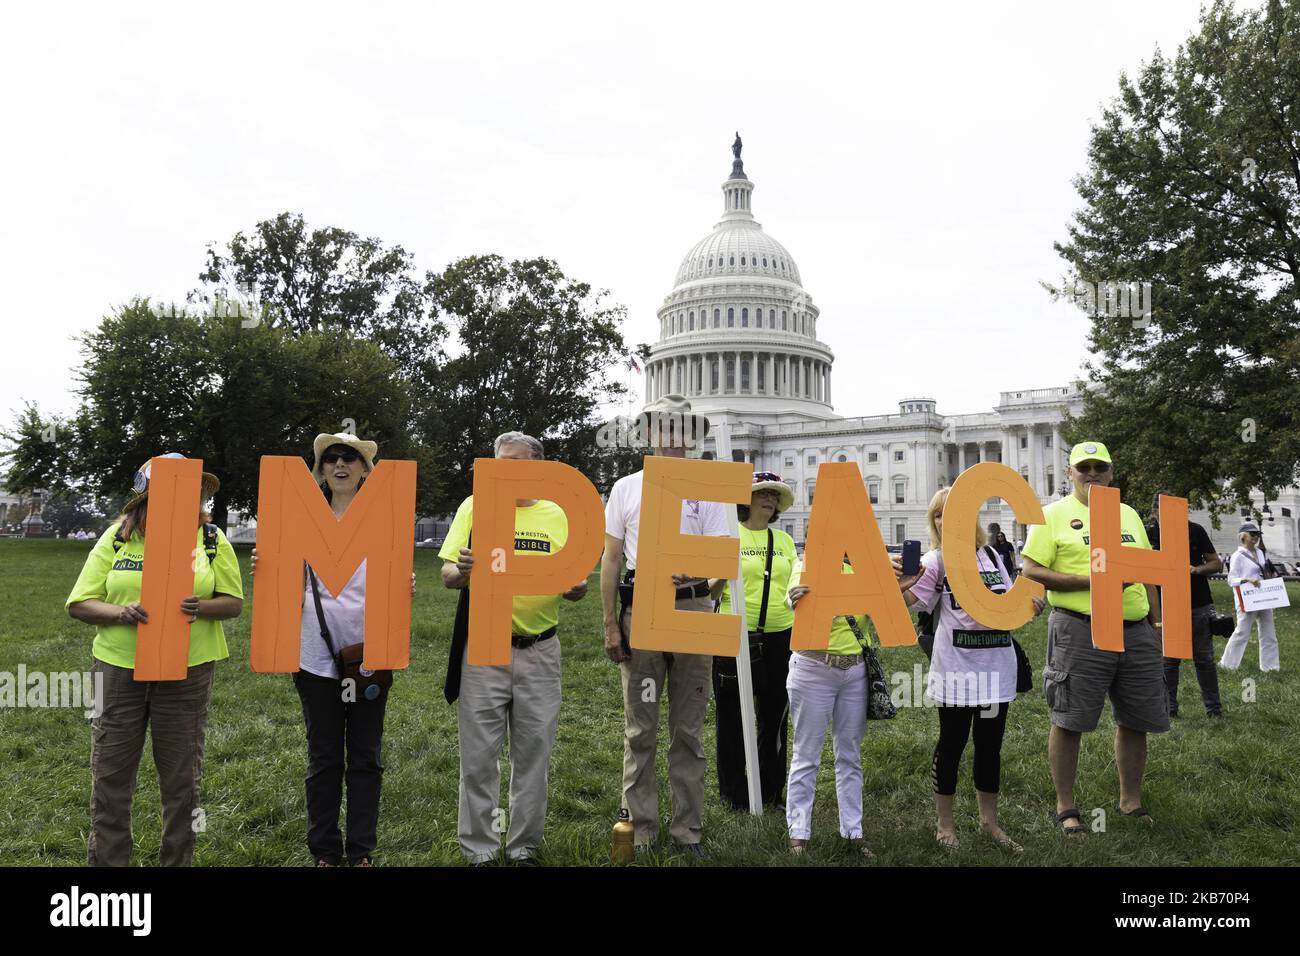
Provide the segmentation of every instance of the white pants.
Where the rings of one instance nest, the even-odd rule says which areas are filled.
[[[558,635],[524,649],[512,648],[512,664],[499,666],[463,666],[458,709],[460,772],[458,827],[461,850],[467,861],[475,863],[493,860],[500,852],[502,833],[506,832],[506,855],[513,860],[534,855],[542,840],[547,805],[550,755],[556,737],[561,701],[561,644]],[[510,771],[508,818],[499,806],[501,781],[499,757],[508,735]]]
[[[1224,668],[1234,670],[1241,664],[1255,621],[1259,623],[1259,666],[1261,671],[1280,671],[1279,647],[1276,636],[1272,609],[1252,612],[1245,612],[1237,609],[1237,625],[1225,648],[1220,664]]]
[[[795,653],[790,660],[787,685],[793,729],[793,744],[787,791],[787,820],[791,839],[810,839],[816,780],[828,725],[832,732],[837,797],[841,836],[852,839],[862,838],[862,791],[861,744],[865,733],[867,696],[866,667],[862,664],[846,669],[837,669]]]

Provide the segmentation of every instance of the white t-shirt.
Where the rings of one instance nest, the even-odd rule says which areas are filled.
[[[364,641],[364,611],[366,584],[366,562],[364,559],[338,597],[333,596],[317,575],[317,581],[321,602],[333,647],[336,651]],[[300,669],[321,677],[338,679],[342,676],[320,632],[310,580],[304,575],[304,598],[300,638]]]
[[[612,488],[606,505],[605,530],[608,535],[622,539],[628,570],[635,569],[639,521],[643,486],[644,470],[618,479]],[[684,534],[700,534],[716,536],[738,536],[735,507],[721,502],[687,500],[682,503],[680,532]]]
[[[941,551],[936,549],[923,556],[921,577],[910,589],[921,607],[932,612],[938,609],[931,665],[927,678],[927,696],[942,703],[959,706],[982,706],[1014,700],[1016,693],[1017,664],[1009,633],[992,631],[973,619],[957,604],[947,581]],[[978,548],[977,563],[986,587],[998,595],[1011,589],[1012,582],[999,555],[994,550],[992,562],[984,548]],[[1006,633],[1005,646],[984,647],[979,645],[991,640],[1002,644],[1001,633]]]

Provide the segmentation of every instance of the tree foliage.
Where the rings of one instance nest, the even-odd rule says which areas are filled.
[[[1199,30],[1170,60],[1157,52],[1133,80],[1121,75],[1118,93],[1091,132],[1087,170],[1074,183],[1085,203],[1056,249],[1070,265],[1073,282],[1143,281],[1152,283],[1150,319],[1094,317],[1089,339],[1095,358],[1087,365],[1091,382],[1082,415],[1066,427],[1070,436],[1104,439],[1117,456],[1117,473],[1131,500],[1146,502],[1162,486],[1221,513],[1246,500],[1254,487],[1270,495],[1297,480],[1300,449],[1296,410],[1300,403],[1300,9],[1274,0],[1259,10],[1238,11],[1222,0],[1203,12]]]

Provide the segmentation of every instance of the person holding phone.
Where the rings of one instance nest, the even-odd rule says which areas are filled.
[[[91,551],[65,604],[70,617],[96,627],[92,649],[97,711],[91,722],[91,796],[88,862],[91,866],[129,866],[133,843],[131,810],[146,733],[150,734],[161,794],[163,826],[158,860],[162,866],[191,866],[195,846],[194,811],[198,808],[207,719],[216,662],[229,656],[221,622],[241,615],[244,601],[238,560],[224,533],[200,513],[196,534],[194,592],[180,602],[180,611],[191,620],[187,675],[183,680],[137,681],[134,675],[138,624],[148,622],[150,614],[140,603],[152,458],[135,471],[131,497],[118,520],[107,529]],[[215,474],[202,473],[201,500],[206,502],[221,485]],[[175,452],[162,457],[184,458]]]
[[[931,613],[936,627],[925,695],[938,703],[939,735],[933,754],[931,772],[937,816],[936,841],[949,850],[960,846],[953,811],[960,760],[973,728],[974,748],[973,771],[981,828],[997,845],[1018,853],[1023,849],[1000,826],[997,810],[1000,786],[1000,756],[1009,707],[1016,695],[1017,660],[1010,632],[992,630],[969,616],[957,603],[946,576],[942,540],[944,505],[951,489],[941,488],[932,498],[926,511],[932,548],[922,557],[920,574],[909,574],[906,561],[896,567],[905,602]],[[976,563],[986,588],[999,595],[1011,589],[1012,579],[999,554],[988,543],[983,529],[976,526]],[[1041,613],[1045,602],[1035,597],[1035,612]]]
[[[789,705],[786,687],[793,613],[784,600],[792,570],[797,557],[792,536],[772,526],[777,516],[793,505],[793,492],[777,474],[756,471],[752,479],[751,504],[738,507],[741,562],[757,729],[757,755],[761,797],[763,804],[780,806],[785,779]],[[749,803],[736,657],[713,657],[717,768],[720,794],[724,805],[736,810],[749,810]],[[720,613],[733,614],[730,588],[725,578],[710,581],[712,594],[721,596]]]
[[[791,656],[787,683],[793,727],[793,746],[787,788],[787,818],[790,852],[803,855],[809,842],[817,776],[828,727],[832,736],[840,833],[864,858],[875,859],[863,836],[861,745],[866,729],[869,686],[863,648],[869,643],[865,615],[835,616],[823,650],[799,650]],[[787,599],[792,610],[812,589],[800,583],[804,562],[800,558],[791,574]],[[841,573],[853,573],[847,559],[841,566]]]
[[[346,860],[351,866],[367,868],[374,865],[383,770],[380,760],[385,712],[391,687],[373,683],[360,693],[346,682],[337,662],[342,649],[363,644],[367,562],[363,560],[339,594],[331,594],[310,568],[304,565],[299,670],[292,675],[305,720],[308,755],[306,780],[307,846],[316,867],[338,867]],[[374,468],[378,444],[346,432],[317,435],[313,443],[312,474],[336,518],[341,518],[359,493],[367,476]],[[345,781],[347,794],[346,845],[339,824]],[[254,574],[258,554],[254,548],[252,557]]]
[[[1238,600],[1233,600],[1237,615],[1237,625],[1226,645],[1219,665],[1229,670],[1235,670],[1240,666],[1254,626],[1259,623],[1259,667],[1261,672],[1280,671],[1280,655],[1271,608],[1258,611],[1245,611]],[[1230,558],[1228,580],[1230,587],[1238,588],[1244,583],[1258,588],[1262,580],[1274,576],[1268,572],[1269,564],[1266,552],[1262,545],[1260,530],[1256,523],[1249,521],[1242,524],[1239,535],[1240,545]]]

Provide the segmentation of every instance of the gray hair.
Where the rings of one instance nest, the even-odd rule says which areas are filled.
[[[499,456],[501,446],[509,444],[524,444],[529,450],[531,458],[544,461],[545,456],[542,442],[534,437],[518,431],[509,431],[498,436],[494,443],[494,456]]]

